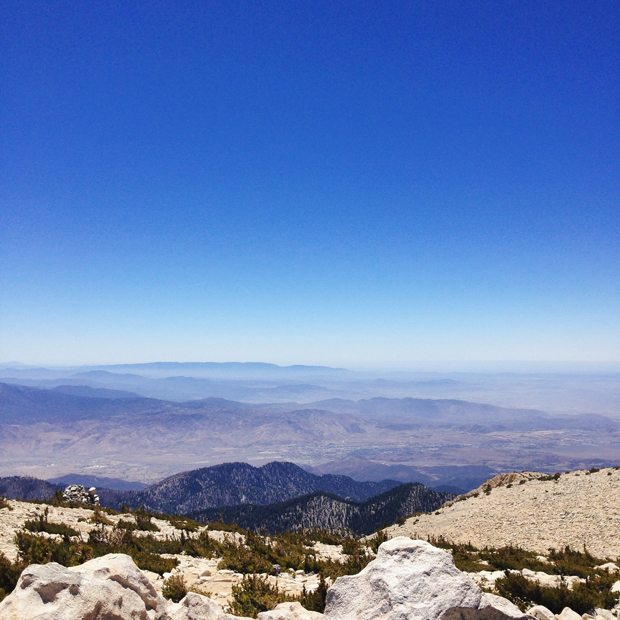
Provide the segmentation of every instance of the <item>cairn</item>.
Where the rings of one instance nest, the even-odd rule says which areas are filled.
[[[96,488],[92,487],[86,490],[84,486],[75,484],[71,484],[63,491],[63,500],[69,503],[78,503],[87,505],[98,506],[100,503],[99,497],[96,493]]]

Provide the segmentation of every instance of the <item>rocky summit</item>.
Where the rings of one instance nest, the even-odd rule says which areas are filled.
[[[472,543],[476,548],[514,546],[540,553],[546,553],[550,548],[561,549],[567,546],[576,550],[586,550],[598,557],[615,559],[620,556],[620,467],[569,472],[552,476],[534,472],[509,473],[499,475],[486,482],[478,489],[449,502],[433,514],[422,514],[410,518],[403,524],[387,528],[391,536],[405,535],[423,539],[441,537],[457,543]]]
[[[489,620],[524,620],[529,617],[506,599],[483,593],[471,578],[457,569],[450,554],[422,541],[399,537],[382,544],[375,559],[357,575],[340,577],[328,591],[325,620]],[[122,554],[110,554],[87,562],[80,566],[67,568],[55,563],[30,566],[24,570],[15,589],[0,605],[0,619],[8,620],[233,620],[216,602],[191,591],[178,603],[169,602],[161,596],[145,574],[137,568],[130,557]],[[321,613],[307,611],[297,603],[282,603],[272,611],[260,614],[260,620],[320,620]]]

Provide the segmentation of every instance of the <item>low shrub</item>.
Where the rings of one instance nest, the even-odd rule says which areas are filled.
[[[116,528],[120,530],[133,531],[137,530],[138,526],[136,522],[127,520],[125,519],[120,519],[116,525]]]
[[[178,603],[187,593],[187,589],[183,577],[179,575],[172,575],[163,582],[162,593],[163,597],[176,603]]]
[[[94,510],[93,515],[89,521],[94,524],[107,525],[112,525],[112,521],[106,517],[102,511],[99,506],[96,506]]]
[[[495,581],[495,590],[502,596],[510,600],[517,605],[524,611],[533,605],[543,605],[558,615],[565,607],[569,607],[580,615],[597,608],[611,609],[615,604],[616,598],[610,591],[612,580],[601,578],[589,579],[584,583],[578,583],[570,590],[567,585],[562,584],[557,587],[545,587],[518,574],[512,573]]]
[[[388,540],[389,540],[389,536],[386,531],[381,530],[376,533],[375,537],[367,542],[367,546],[376,554],[380,545]]]
[[[160,528],[156,524],[152,523],[152,514],[144,509],[140,509],[133,512],[136,519],[136,526],[138,530],[147,531],[160,531]]]
[[[243,578],[240,584],[232,586],[232,601],[230,605],[232,611],[234,615],[256,618],[258,613],[271,610],[279,603],[295,600],[279,591],[277,587],[271,585],[266,578],[262,578],[256,575],[248,575]]]
[[[307,592],[304,585],[302,593],[297,599],[306,610],[315,611],[320,613],[324,613],[328,587],[322,574],[321,576],[318,588],[312,592]]]
[[[2,600],[12,592],[16,585],[22,570],[26,566],[21,562],[11,562],[4,554],[0,553],[0,601]]]
[[[62,536],[65,538],[80,536],[80,532],[62,523],[54,523],[48,521],[49,510],[46,506],[45,512],[39,514],[38,518],[34,520],[27,520],[24,524],[24,529],[34,533],[39,533],[44,532],[50,534],[57,534]]]

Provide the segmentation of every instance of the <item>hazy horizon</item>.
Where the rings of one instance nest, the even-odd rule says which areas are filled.
[[[91,368],[125,366],[145,366],[155,364],[197,365],[202,364],[233,365],[268,365],[280,368],[303,367],[321,367],[333,370],[345,370],[362,373],[381,373],[456,374],[460,373],[469,374],[481,373],[488,374],[512,373],[517,374],[580,374],[615,373],[620,372],[620,360],[594,360],[588,361],[570,360],[414,360],[399,363],[390,361],[359,363],[354,362],[345,366],[333,366],[328,363],[308,363],[302,362],[282,363],[260,360],[230,360],[214,361],[185,360],[115,361],[99,363],[95,362],[78,362],[71,364],[25,362],[15,360],[0,363],[0,369],[16,368],[31,369],[41,368],[58,369]]]

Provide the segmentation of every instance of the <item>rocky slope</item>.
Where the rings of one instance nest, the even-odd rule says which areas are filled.
[[[405,535],[423,539],[442,536],[454,542],[471,543],[478,548],[512,545],[544,554],[550,548],[561,549],[568,545],[575,550],[583,550],[584,546],[597,557],[615,559],[620,557],[620,468],[605,468],[600,470],[582,470],[551,477],[535,472],[504,474],[495,477],[476,490],[458,498],[434,513],[410,518],[401,526],[396,525],[386,529],[391,536]]]
[[[204,521],[216,521],[221,517],[227,523],[235,523],[244,528],[272,532],[315,528],[325,530],[343,532],[352,532],[359,535],[369,534],[385,524],[395,522],[400,518],[422,511],[426,512],[435,510],[447,501],[453,498],[452,494],[434,491],[418,483],[399,486],[362,503],[357,503],[324,493],[317,493],[288,501],[265,506],[251,505],[243,505],[212,509],[190,514],[194,518]]]
[[[405,618],[412,620],[449,620],[461,618],[472,620],[526,620],[527,616],[506,599],[484,593],[468,576],[455,568],[451,555],[424,542],[400,537],[385,543],[380,547],[377,558],[358,574],[339,578],[328,591],[324,620],[398,620]],[[4,620],[28,620],[38,618],[49,620],[92,620],[96,618],[116,620],[233,620],[216,602],[191,591],[178,603],[167,601],[158,592],[145,573],[138,569],[128,555],[112,554],[91,560],[77,567],[66,568],[54,563],[29,566],[22,574],[16,588],[0,605],[0,617]],[[259,614],[259,620],[320,620],[322,614],[306,612],[299,604],[284,603],[273,610]]]

